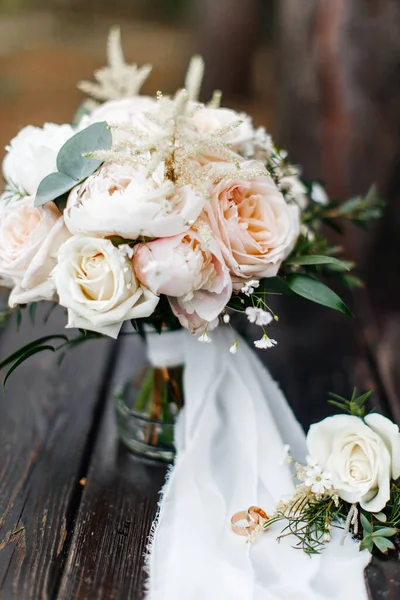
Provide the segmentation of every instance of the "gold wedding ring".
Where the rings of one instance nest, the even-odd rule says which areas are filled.
[[[249,523],[254,523],[256,526],[260,521],[260,519],[265,520],[269,518],[266,512],[261,508],[257,506],[252,506],[248,508],[246,518]]]
[[[231,525],[232,531],[238,535],[247,536],[251,534],[254,530],[256,526],[256,522],[249,522],[247,518],[247,511],[239,511],[232,516],[231,521]],[[238,525],[236,524],[242,521],[245,522],[245,525]]]
[[[239,535],[246,536],[250,535],[255,529],[260,522],[269,518],[267,514],[264,510],[257,506],[250,506],[247,511],[240,511],[234,514],[231,519],[231,527],[233,532]],[[246,523],[242,525],[238,525],[241,521]]]

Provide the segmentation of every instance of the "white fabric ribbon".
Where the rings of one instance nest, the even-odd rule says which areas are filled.
[[[292,549],[293,539],[285,538],[279,543],[275,540],[281,528],[271,529],[251,545],[230,530],[230,519],[233,513],[255,504],[272,513],[282,495],[291,493],[294,484],[289,468],[284,461],[285,444],[289,444],[293,455],[300,460],[304,459],[306,451],[304,434],[276,383],[244,341],[240,339],[238,353],[232,356],[228,351],[231,342],[229,329],[221,327],[211,333],[212,343],[203,345],[185,331],[152,336],[151,344],[161,343],[158,350],[152,349],[149,355],[166,364],[179,351],[185,356],[185,406],[178,419],[176,430],[177,457],[162,494],[158,516],[153,528],[147,561],[149,575],[147,600],[350,600],[367,600],[367,594],[364,582],[364,569],[370,559],[368,551],[360,552],[349,535],[343,547],[339,545],[340,529],[323,553],[309,558],[303,551]]]

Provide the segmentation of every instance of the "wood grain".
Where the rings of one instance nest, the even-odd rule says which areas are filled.
[[[61,368],[57,367],[55,356],[50,353],[38,354],[22,365],[10,378],[5,397],[1,397],[0,410],[0,596],[2,600],[34,600],[51,598],[52,588],[56,585],[62,563],[64,548],[72,529],[72,522],[80,494],[78,482],[90,449],[91,433],[101,398],[103,374],[107,372],[110,361],[110,344],[89,342],[67,356]],[[4,357],[13,349],[43,334],[64,332],[65,318],[63,311],[57,311],[47,326],[34,327],[25,321],[19,336],[15,332],[15,324],[11,321],[0,338],[0,356]]]
[[[163,465],[149,463],[136,459],[118,444],[112,394],[109,393],[107,408],[91,461],[65,571],[62,580],[58,600],[90,600],[94,599],[117,600],[128,598],[138,600],[142,597],[144,586],[143,556],[152,522],[156,513],[159,492],[164,481],[166,469]],[[123,340],[120,357],[110,390],[133,377],[144,361],[144,346],[137,336]]]

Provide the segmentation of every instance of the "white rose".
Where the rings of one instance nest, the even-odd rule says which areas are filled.
[[[331,474],[331,481],[339,496],[344,500],[351,503],[359,503],[363,509],[372,512],[379,512],[384,508],[390,497],[390,478],[397,479],[400,475],[400,437],[399,428],[383,416],[373,414],[367,416],[364,421],[358,417],[347,415],[338,415],[326,418],[322,421],[311,426],[307,438],[307,444],[309,453],[323,469],[327,469]]]
[[[164,165],[162,162],[150,178],[145,167],[137,168],[127,165],[122,166],[113,164],[104,167],[90,177],[82,184],[73,189],[70,194],[64,216],[66,224],[71,233],[83,233],[104,236],[117,235],[134,240],[140,236],[151,237],[167,237],[176,235],[186,231],[199,215],[205,203],[205,199],[201,197],[188,185],[176,189],[172,182],[166,178]]]
[[[159,298],[138,282],[133,271],[131,257],[131,249],[125,245],[117,248],[109,240],[79,236],[74,236],[61,246],[58,255],[58,263],[53,273],[54,280],[59,297],[60,304],[68,309],[68,328],[76,327],[98,332],[116,338],[125,320],[147,317],[152,314],[158,302]]]
[[[230,144],[233,150],[247,156],[252,150],[254,133],[251,118],[244,113],[237,113],[236,111],[226,108],[220,108],[202,107],[195,111],[190,120],[200,134],[214,134],[221,130],[228,128],[227,132],[222,137],[223,141]],[[238,125],[229,130],[229,127],[236,123],[240,123]]]
[[[10,295],[9,300],[10,306],[52,298],[56,289],[50,275],[56,263],[56,256],[59,247],[70,235],[64,224],[63,218],[56,207],[52,204],[45,207],[35,208],[32,196],[27,198],[2,205],[0,215],[0,273],[1,277],[12,280],[15,286]]]
[[[57,154],[66,141],[75,134],[71,125],[59,125],[47,123],[43,128],[28,126],[21,130],[6,148],[7,152],[3,162],[3,171],[4,177],[9,186],[18,190],[21,194],[34,196],[42,179],[51,173],[57,170],[56,163]]]

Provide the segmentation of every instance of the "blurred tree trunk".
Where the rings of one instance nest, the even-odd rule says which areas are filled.
[[[398,274],[400,270],[400,253],[397,248],[400,226],[400,6],[399,0],[293,0],[280,0],[278,6],[280,99],[279,104],[279,143],[288,149],[293,160],[303,165],[305,178],[319,178],[325,181],[331,194],[340,198],[365,192],[372,183],[376,183],[381,194],[388,202],[387,214],[377,228],[377,235],[369,253],[370,268],[379,263],[379,275],[385,278],[398,299]],[[386,291],[385,302],[399,302]],[[364,246],[358,255],[368,256]]]
[[[251,89],[252,61],[255,49],[257,47],[259,28],[259,0],[197,0],[198,20],[199,27],[198,31],[200,51],[206,62],[206,69],[203,90],[204,97],[208,98],[214,89],[220,89],[228,97],[246,95]]]
[[[309,0],[300,3],[296,0],[280,0],[279,5],[281,99],[280,106],[280,141],[287,145],[296,160],[306,160],[306,174],[310,176],[324,176],[334,194],[341,195],[364,191],[374,178],[385,190],[392,176],[399,145],[400,117],[400,1],[394,0]]]

